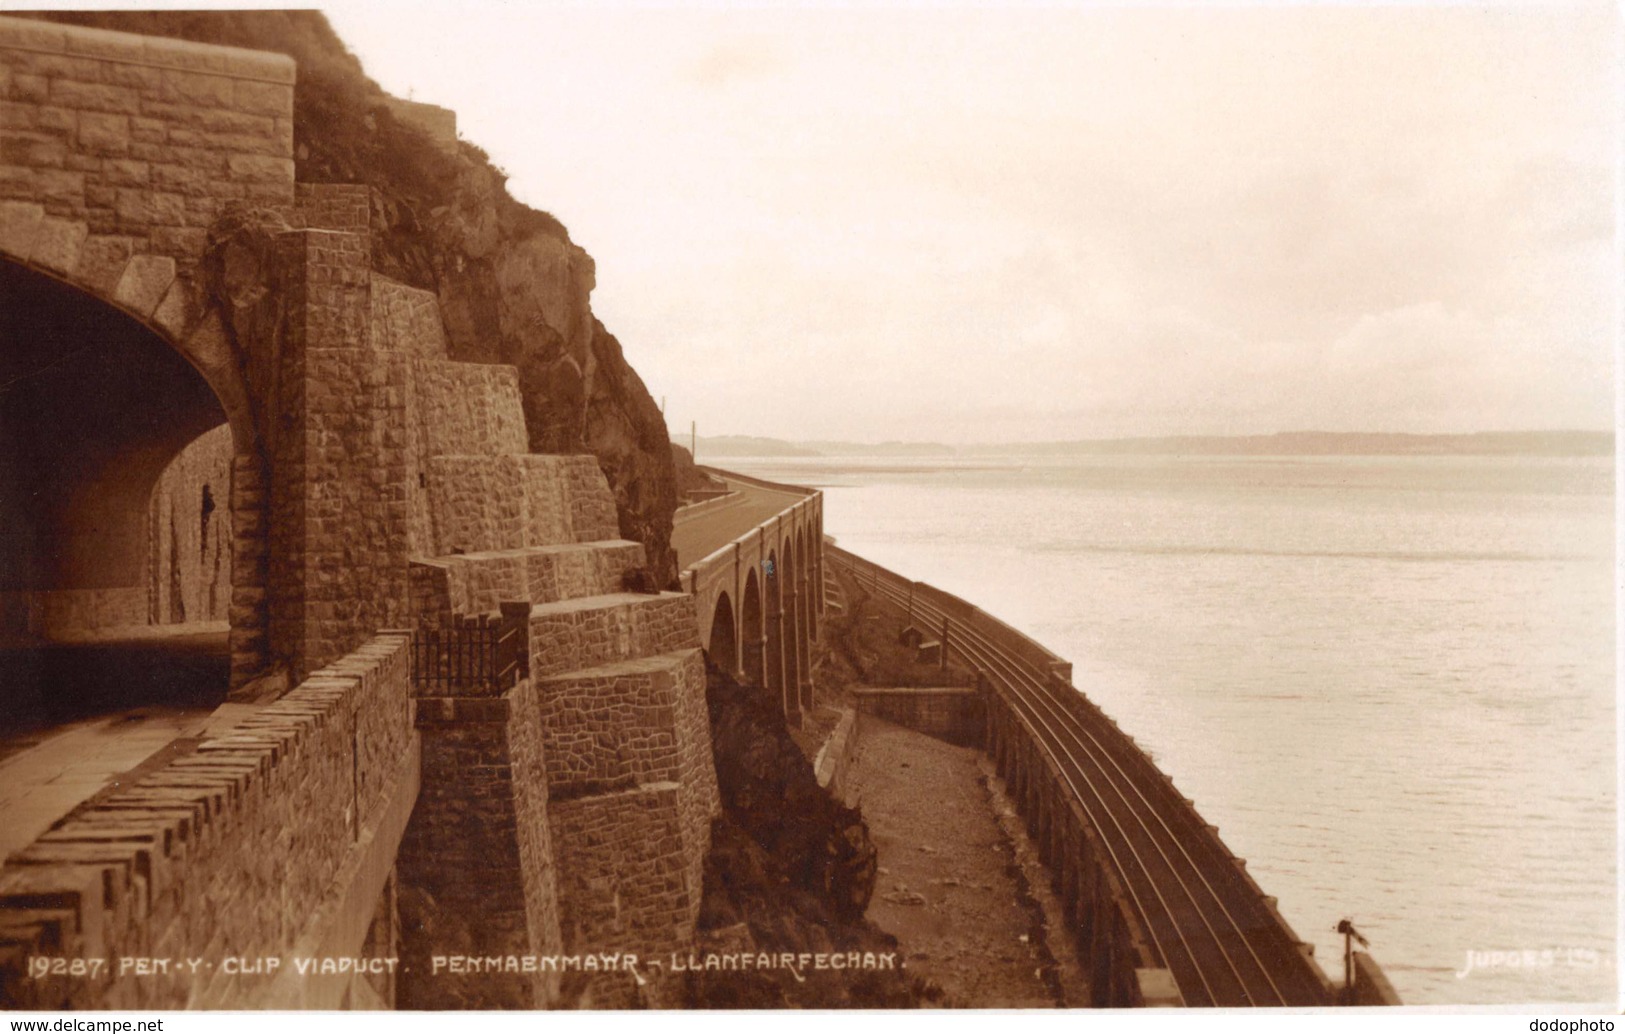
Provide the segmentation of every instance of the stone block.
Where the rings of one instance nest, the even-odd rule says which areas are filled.
[[[242,79],[234,81],[232,103],[237,111],[258,115],[291,119],[293,98],[291,88],[287,85]]]
[[[76,272],[80,258],[82,246],[88,234],[87,227],[81,222],[48,217],[41,220],[30,257],[34,264],[66,276],[72,276]]]
[[[121,188],[118,192],[115,207],[117,218],[129,228],[139,230],[155,225],[179,225],[184,223],[186,212],[185,198],[181,195],[139,188]]]
[[[162,72],[162,78],[159,94],[160,99],[167,103],[204,107],[228,107],[233,103],[234,81],[224,76],[165,68]]]
[[[88,236],[81,247],[77,279],[88,287],[104,295],[112,294],[127,263],[133,253],[133,241],[130,237],[93,235]]]
[[[291,188],[294,181],[294,164],[292,159],[250,154],[233,154],[228,157],[227,165],[230,176],[235,179],[259,183],[285,183]]]
[[[128,153],[131,141],[129,119],[127,115],[88,111],[81,114],[78,120],[78,143],[81,148],[97,154],[110,155],[120,155]]]
[[[176,276],[176,265],[174,259],[166,256],[138,255],[130,260],[115,288],[113,297],[116,302],[143,317],[150,316],[164,298]]]
[[[135,160],[123,159],[110,159],[102,163],[100,179],[106,184],[115,187],[124,186],[143,187],[152,182],[152,168],[149,163]],[[159,187],[164,187],[160,182]]]
[[[50,94],[51,104],[86,111],[92,111],[134,115],[142,114],[140,95],[136,89],[68,79],[53,79]]]
[[[55,106],[42,106],[34,112],[31,125],[39,131],[71,135],[77,131],[79,113],[70,108]]]
[[[101,71],[101,80],[106,84],[133,88],[148,96],[156,95],[161,88],[162,80],[162,70],[154,67],[136,64],[105,64]]]
[[[15,201],[0,201],[0,251],[19,261],[25,261],[33,249],[35,239],[44,216],[44,208],[38,204]]]
[[[64,167],[68,143],[55,134],[26,131],[14,131],[0,139],[0,163],[31,168],[59,168]]]
[[[187,330],[194,318],[194,305],[190,293],[183,281],[174,280],[153,312],[152,319],[155,324],[169,334],[172,340],[181,340],[185,338]]]
[[[0,167],[0,179],[8,179],[13,175],[19,176],[30,200],[41,202],[56,211],[72,210],[82,205],[85,197],[85,176],[83,172],[60,169],[31,169],[13,166]]]
[[[5,97],[10,100],[44,104],[49,97],[49,80],[46,76],[16,73],[8,75],[5,82]]]

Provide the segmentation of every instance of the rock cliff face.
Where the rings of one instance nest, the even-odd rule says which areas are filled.
[[[504,175],[472,144],[439,144],[395,114],[402,108],[370,80],[320,14],[312,11],[211,11],[207,12],[67,11],[33,15],[75,24],[286,53],[298,62],[294,124],[297,179],[311,183],[361,183],[373,188],[374,267],[391,278],[438,293],[453,360],[511,364],[519,369],[531,450],[552,453],[589,452],[597,456],[615,495],[621,534],[645,544],[651,570],[659,584],[674,585],[678,571],[668,538],[678,493],[662,415],[614,338],[591,313],[594,263],[553,217],[520,204],[507,193]]]

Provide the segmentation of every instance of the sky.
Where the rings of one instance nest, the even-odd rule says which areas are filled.
[[[518,199],[557,215],[598,265],[593,304],[681,435],[753,434],[804,440],[1028,441],[1136,435],[1259,433],[1301,429],[1441,432],[1613,426],[1620,271],[1615,242],[1620,30],[1612,3],[1549,7],[1181,6],[559,6],[505,3],[416,4],[402,8],[343,2],[326,13],[372,77],[391,92],[455,109],[461,135],[491,153]]]

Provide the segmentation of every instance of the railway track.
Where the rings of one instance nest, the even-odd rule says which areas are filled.
[[[1116,724],[1081,694],[942,606],[907,580],[829,547],[830,560],[890,604],[909,611],[949,634],[945,647],[982,673],[1032,739],[1096,833],[1161,964],[1170,970],[1186,1004],[1192,1006],[1320,1006],[1333,1004],[1323,978],[1268,899],[1173,784]]]

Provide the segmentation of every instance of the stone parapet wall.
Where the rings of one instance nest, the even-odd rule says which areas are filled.
[[[6,132],[0,144],[0,197],[42,203],[48,216],[79,237],[61,242],[64,247],[92,252],[107,265],[120,265],[133,254],[164,255],[189,270],[202,252],[206,231],[227,200],[287,204],[294,196],[292,103],[295,65],[287,56],[0,16],[0,123]]]
[[[272,993],[269,977],[231,975],[219,964],[229,957],[284,957],[310,938],[313,917],[339,915],[356,885],[347,881],[357,853],[377,838],[383,816],[416,791],[417,745],[408,710],[409,659],[404,637],[381,636],[184,756],[96,801],[8,860],[0,880],[0,1004],[25,1009],[106,1008],[254,1007]],[[32,955],[109,959],[112,965],[99,978],[29,979],[24,966]],[[167,974],[119,974],[118,959],[189,956],[212,964],[193,973],[173,964]],[[360,904],[371,914],[376,892]]]

